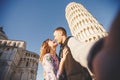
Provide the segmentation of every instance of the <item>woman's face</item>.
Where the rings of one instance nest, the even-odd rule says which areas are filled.
[[[57,43],[55,40],[49,40],[48,43],[49,46],[52,47],[57,47],[58,44]]]

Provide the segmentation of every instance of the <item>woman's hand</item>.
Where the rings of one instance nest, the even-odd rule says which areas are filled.
[[[69,52],[67,47],[66,46],[63,50],[63,57],[60,59],[64,61],[65,60],[68,53]]]
[[[67,47],[66,46],[63,50],[63,56],[60,61],[59,68],[57,73],[57,77],[59,80],[59,77],[61,74],[63,70],[64,63],[67,55],[69,52]]]

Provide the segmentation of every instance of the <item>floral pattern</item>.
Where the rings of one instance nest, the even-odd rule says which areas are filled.
[[[59,62],[57,56],[53,55],[49,53],[45,55],[44,55],[42,63],[44,70],[44,79],[47,80],[57,80],[57,78],[56,77],[59,64]]]

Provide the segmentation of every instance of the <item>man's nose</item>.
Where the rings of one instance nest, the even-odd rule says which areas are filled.
[[[58,44],[57,40],[55,39],[52,41]]]

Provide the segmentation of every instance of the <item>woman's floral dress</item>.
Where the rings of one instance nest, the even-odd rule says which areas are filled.
[[[45,55],[44,55],[42,63],[44,71],[44,79],[47,80],[57,80],[56,76],[57,74],[57,72],[59,65],[58,57],[49,53]]]

